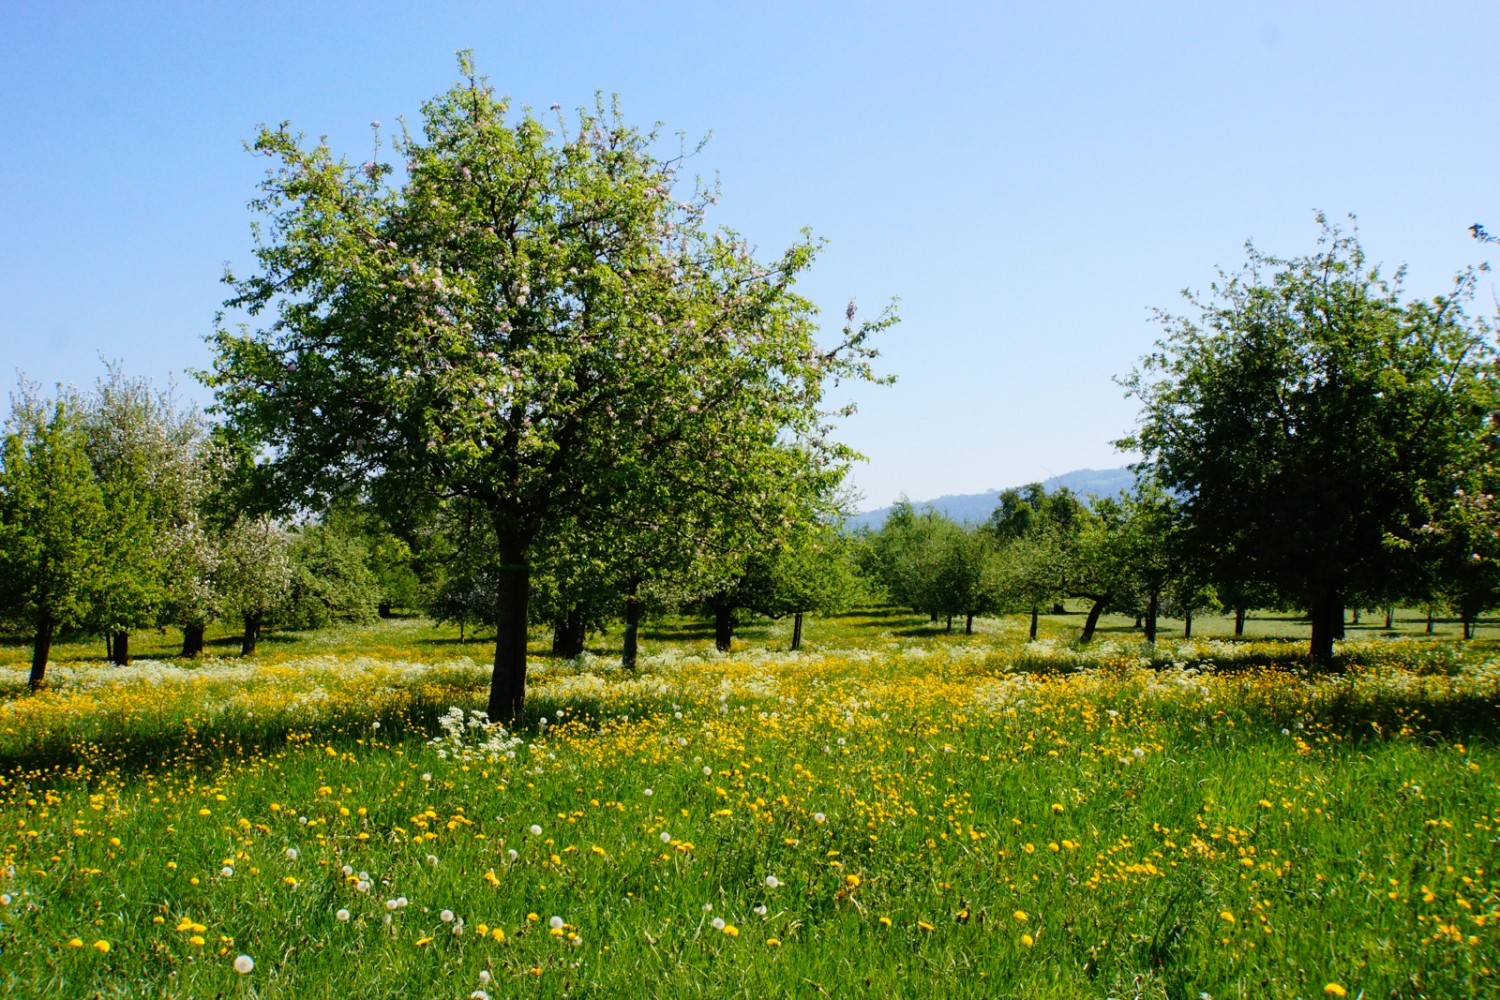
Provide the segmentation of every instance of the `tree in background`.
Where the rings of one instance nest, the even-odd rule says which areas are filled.
[[[1000,577],[997,586],[1001,608],[1029,614],[1029,640],[1036,641],[1040,608],[1056,605],[1063,598],[1064,562],[1070,540],[1087,512],[1085,505],[1066,487],[1049,495],[1040,483],[1032,483],[1022,488],[1003,491],[986,526],[999,546]]]
[[[247,656],[255,652],[262,626],[269,615],[283,607],[291,591],[293,576],[291,553],[293,536],[269,517],[240,517],[225,531],[220,542],[218,580],[223,612],[235,616],[243,625],[241,654]]]
[[[376,619],[381,593],[378,581],[368,566],[369,553],[360,534],[349,529],[347,522],[335,520],[304,525],[296,531],[288,550],[292,573],[287,595],[278,617],[287,626],[300,629],[321,628],[333,622],[367,622]]]
[[[739,516],[770,530],[782,515],[779,488],[804,460],[839,463],[850,453],[829,440],[819,404],[828,379],[870,377],[868,337],[894,317],[849,326],[843,342],[830,351],[817,346],[813,305],[791,290],[817,248],[804,239],[775,261],[759,262],[739,237],[703,226],[714,192],[676,196],[678,161],[655,156],[656,135],[631,128],[612,107],[545,122],[528,112],[509,121],[509,106],[472,72],[466,55],[459,61],[467,80],[424,105],[421,139],[404,132],[395,145],[406,166],[400,187],[386,184],[393,168],[375,161],[356,167],[335,159],[325,144],[309,149],[285,127],[262,130],[253,148],[276,162],[253,206],[271,222],[258,232],[259,275],[226,278],[235,291],[227,306],[277,318],[263,330],[218,331],[213,374],[219,408],[246,439],[271,448],[270,479],[288,503],[371,489],[465,499],[482,510],[492,533],[497,637],[488,713],[495,720],[516,716],[524,704],[530,568],[537,540],[568,520],[598,522],[597,496],[627,495],[643,471],[673,483],[675,495],[706,494],[733,504]]]
[[[91,581],[100,570],[100,541],[106,529],[104,500],[89,460],[82,404],[73,393],[60,391],[57,400],[42,399],[24,382],[13,400],[0,455],[0,617],[31,629],[34,639],[29,685],[34,691],[43,685],[52,640],[57,630],[81,623],[87,615]]]
[[[1316,254],[1284,260],[1250,249],[1246,268],[1215,283],[1207,300],[1191,297],[1199,318],[1162,317],[1168,335],[1123,383],[1143,406],[1137,432],[1121,444],[1142,451],[1151,474],[1181,497],[1193,548],[1204,554],[1214,579],[1230,593],[1262,587],[1311,612],[1313,660],[1329,660],[1346,601],[1379,601],[1412,575],[1421,531],[1452,504],[1453,470],[1466,459],[1466,444],[1497,409],[1492,346],[1462,311],[1474,287],[1473,275],[1462,276],[1452,294],[1427,302],[1401,303],[1398,287],[1368,265],[1357,240],[1319,219],[1324,228]]]
[[[197,520],[206,485],[205,473],[206,425],[196,409],[179,404],[171,387],[158,391],[147,379],[127,377],[118,365],[112,363],[85,404],[82,420],[90,460],[106,509],[104,534],[100,539],[99,571],[91,577],[90,625],[107,635],[115,663],[128,663],[130,632],[160,625],[176,584],[170,572],[192,569],[179,557],[171,566],[172,545],[183,545]]]

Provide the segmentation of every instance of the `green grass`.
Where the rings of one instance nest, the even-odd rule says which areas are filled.
[[[946,634],[911,616],[880,610],[809,622],[807,652],[786,654],[786,622],[744,627],[740,652],[718,657],[701,622],[670,622],[648,634],[640,671],[621,673],[607,638],[576,662],[536,657],[528,712],[509,747],[477,728],[443,739],[442,714],[483,705],[489,649],[410,618],[269,642],[258,657],[100,665],[95,645],[61,647],[48,692],[24,692],[26,649],[0,648],[0,981],[6,995],[323,997],[615,996],[1322,997],[1328,983],[1364,996],[1498,996],[1497,971],[1500,673],[1490,644],[1360,634],[1343,645],[1340,673],[1303,673],[1300,639],[1210,637],[1148,649],[1123,630],[1076,648],[1077,615],[1049,618],[1043,643],[1026,645],[1021,619],[982,619],[978,635]],[[247,976],[232,968],[241,953],[256,963]]]

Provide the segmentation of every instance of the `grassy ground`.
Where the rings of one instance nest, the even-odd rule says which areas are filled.
[[[132,640],[141,660],[126,669],[101,665],[95,644],[60,647],[48,692],[24,693],[26,648],[0,648],[0,990],[15,996],[659,996],[1264,997],[1497,995],[1500,789],[1493,735],[1500,720],[1500,670],[1490,645],[1352,632],[1337,675],[1298,671],[1305,626],[1280,622],[1297,640],[1213,638],[1213,623],[1196,622],[1199,639],[1147,649],[1125,630],[1075,649],[1077,615],[1048,619],[1043,643],[1026,645],[1020,619],[982,619],[977,636],[945,635],[921,619],[877,610],[809,623],[807,652],[785,653],[785,622],[746,627],[740,652],[716,656],[706,624],[674,621],[648,634],[641,670],[622,674],[605,640],[579,661],[535,660],[527,717],[510,734],[443,716],[482,705],[489,649],[413,619],[267,641],[256,659],[150,660],[151,638]]]

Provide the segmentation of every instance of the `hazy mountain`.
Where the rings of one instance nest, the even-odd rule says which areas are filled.
[[[1064,487],[1081,496],[1093,495],[1112,496],[1133,485],[1133,475],[1126,467],[1104,470],[1080,469],[1044,480],[1042,484],[1045,490],[1050,493]],[[929,500],[911,501],[918,510],[930,506],[958,523],[977,523],[986,521],[995,508],[1001,489],[976,494],[948,495]],[[849,522],[854,526],[867,526],[878,531],[892,508],[888,506],[854,516]],[[1014,484],[1019,487],[1027,484]]]

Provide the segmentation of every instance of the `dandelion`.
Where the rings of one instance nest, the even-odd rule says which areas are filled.
[[[1219,917],[1227,923],[1234,924],[1236,921],[1235,915],[1230,911],[1226,910],[1220,912]]]
[[[821,824],[826,821],[826,815],[822,812],[815,812],[813,818],[815,822]]]
[[[541,826],[537,824],[533,824],[528,828],[532,836],[540,836],[543,832]]]
[[[298,857],[299,853],[297,849],[293,847],[287,847],[284,853],[287,859],[295,861]]]
[[[714,917],[710,924],[717,930],[723,930],[726,925],[725,921],[719,917]]]
[[[1021,934],[1020,941],[1022,945],[1028,948],[1032,947],[1034,944],[1034,938],[1029,934]]]
[[[75,937],[70,939],[68,943],[70,947],[81,948],[84,943],[81,939]]]
[[[1323,991],[1326,995],[1338,998],[1342,998],[1347,996],[1347,989],[1337,982],[1330,982],[1325,985]]]
[[[757,915],[762,917],[766,915],[768,911],[768,907],[764,904],[759,904],[753,908],[753,912]]]
[[[659,836],[662,843],[670,843],[672,838],[670,833],[667,831],[662,831]]]
[[[233,967],[237,973],[244,975],[248,974],[254,969],[254,961],[250,956],[242,954],[233,961]]]
[[[445,909],[440,912],[440,920],[446,923],[450,923],[454,921],[455,917],[454,912],[448,909]]]
[[[225,865],[220,872],[221,877],[228,878],[234,876],[234,871],[233,867]]]
[[[100,939],[95,941],[92,947],[102,954],[108,953],[112,947],[107,940]]]
[[[517,850],[513,849],[508,849],[507,854],[509,860],[513,862],[519,859],[519,854]]]
[[[491,981],[491,973],[487,970],[480,970],[479,974],[479,978],[481,985],[488,985]]]
[[[721,929],[724,934],[730,937],[738,937],[740,932],[736,926],[732,924],[725,924]]]
[[[1023,910],[1017,909],[1013,914],[1013,918],[1018,921],[1024,922],[1029,920],[1029,915]]]
[[[393,911],[397,908],[398,904],[396,899],[387,899],[384,904],[386,911]]]
[[[642,794],[646,797],[650,797],[654,795],[654,791],[650,788],[645,788]]]
[[[345,864],[341,869],[342,874],[347,877],[352,876],[354,872],[352,866]]]
[[[779,879],[774,875],[767,875],[764,880],[767,887],[771,889],[776,889],[780,884]]]
[[[766,939],[766,945],[769,947],[778,947],[782,944],[776,937],[771,937]]]
[[[549,927],[556,930],[561,930],[564,926],[565,922],[562,917],[555,915],[549,918]]]
[[[341,908],[336,911],[336,919],[342,922],[347,922],[350,918],[351,915],[349,910],[345,908]]]
[[[0,893],[0,905],[10,906],[14,898],[8,893]]]
[[[1051,811],[1055,814],[1060,814],[1064,812],[1064,806],[1060,803],[1053,803],[1051,806]]]

